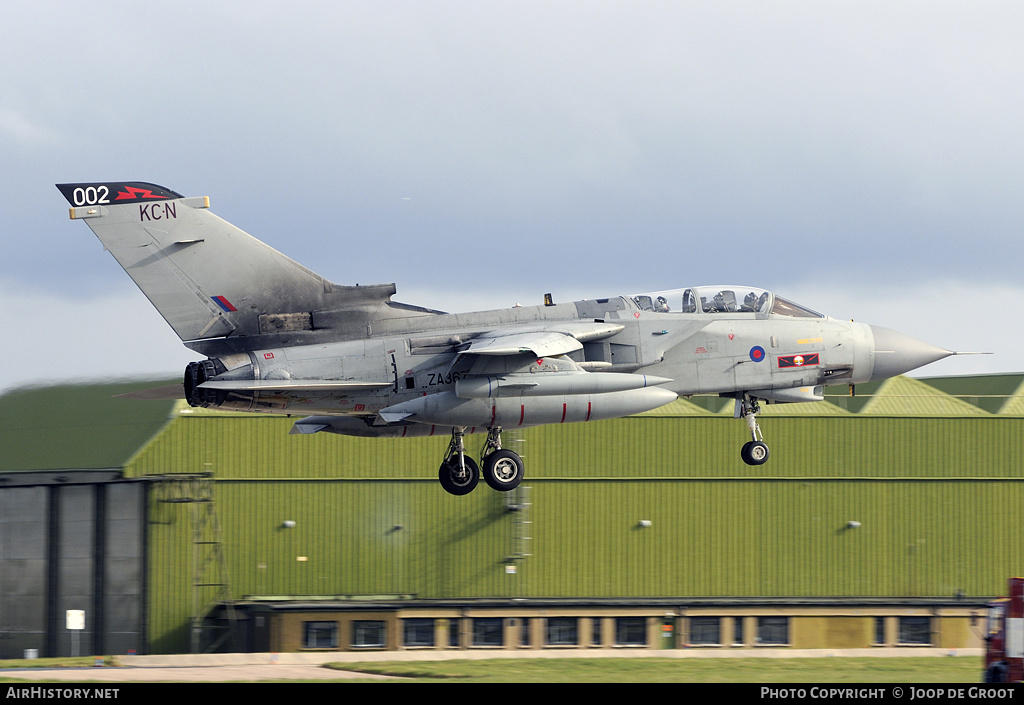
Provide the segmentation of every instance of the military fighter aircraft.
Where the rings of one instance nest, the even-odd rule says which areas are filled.
[[[187,197],[145,181],[57,184],[70,204],[70,218],[84,220],[188,347],[207,358],[187,365],[183,393],[191,406],[274,414],[299,414],[291,433],[325,432],[372,437],[451,436],[438,476],[444,490],[462,496],[473,490],[481,476],[496,491],[512,491],[525,476],[522,457],[500,444],[503,429],[614,418],[654,409],[685,395],[714,394],[735,399],[735,417],[745,419],[750,438],[741,448],[741,459],[749,465],[762,465],[770,455],[757,422],[760,403],[822,401],[825,384],[852,384],[892,377],[955,354],[886,328],[833,319],[773,293],[755,287],[724,285],[557,303],[548,295],[542,305],[452,315],[394,301],[395,284],[345,286],[330,282],[209,212],[209,197]],[[464,434],[487,432],[479,466],[465,450]]]

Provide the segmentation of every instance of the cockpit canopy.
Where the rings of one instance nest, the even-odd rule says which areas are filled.
[[[760,288],[737,286],[704,286],[655,292],[632,297],[633,302],[642,310],[666,313],[699,313],[704,314],[737,313],[771,314],[796,317],[825,318],[824,315]]]

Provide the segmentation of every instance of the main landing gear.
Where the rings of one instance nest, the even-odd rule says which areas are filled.
[[[439,470],[439,481],[443,488],[451,494],[459,496],[467,494],[475,488],[479,480],[480,474],[477,464],[469,457],[465,456],[463,440],[464,428],[454,428],[448,450]]]
[[[750,431],[752,440],[743,445],[741,451],[741,457],[746,464],[754,466],[764,464],[769,458],[769,448],[764,442],[756,417],[760,410],[757,399],[745,394],[737,399],[735,416],[745,418]]]
[[[494,490],[506,492],[516,488],[523,479],[524,471],[524,463],[518,454],[510,450],[501,448],[501,427],[493,427],[488,429],[488,435],[481,455],[482,463],[482,472],[485,482]]]
[[[495,490],[506,492],[516,488],[523,479],[524,465],[520,456],[513,451],[501,448],[501,427],[490,427],[481,456],[482,469],[474,460],[466,455],[463,439],[465,428],[455,427],[452,432],[452,436],[447,452],[439,470],[439,481],[443,488],[451,494],[461,496],[469,493],[475,488],[482,474],[486,483]]]

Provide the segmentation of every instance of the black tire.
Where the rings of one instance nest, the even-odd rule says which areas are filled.
[[[768,460],[769,454],[769,449],[767,445],[760,441],[752,441],[745,443],[741,450],[741,457],[745,463],[752,466],[756,466],[764,464]]]
[[[460,477],[459,459],[456,455],[440,465],[438,477],[441,485],[449,494],[460,496],[470,493],[477,486],[480,476],[480,472],[476,463],[468,455],[463,458],[465,473],[465,477]]]
[[[522,481],[524,474],[524,463],[518,454],[509,450],[501,449],[492,452],[484,458],[482,473],[485,482],[494,490],[505,492],[515,489]]]

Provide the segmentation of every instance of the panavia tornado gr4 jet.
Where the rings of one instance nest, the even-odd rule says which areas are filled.
[[[742,446],[741,457],[749,465],[763,464],[769,456],[756,419],[760,403],[821,401],[825,385],[865,382],[898,375],[954,354],[889,329],[833,319],[768,291],[747,286],[713,286],[558,303],[479,312],[450,314],[392,301],[395,285],[345,286],[328,281],[209,212],[208,197],[185,197],[166,188],[143,182],[64,183],[56,186],[71,204],[70,217],[84,220],[184,342],[207,359],[189,364],[184,375],[184,396],[192,406],[300,416],[291,433],[325,432],[373,437],[451,436],[438,475],[443,488],[456,496],[471,492],[481,477],[499,492],[516,488],[525,476],[522,458],[500,444],[503,429],[614,418],[655,409],[683,395],[716,394],[735,399],[735,416],[746,420],[750,439]],[[479,465],[465,452],[464,434],[487,432]]]

